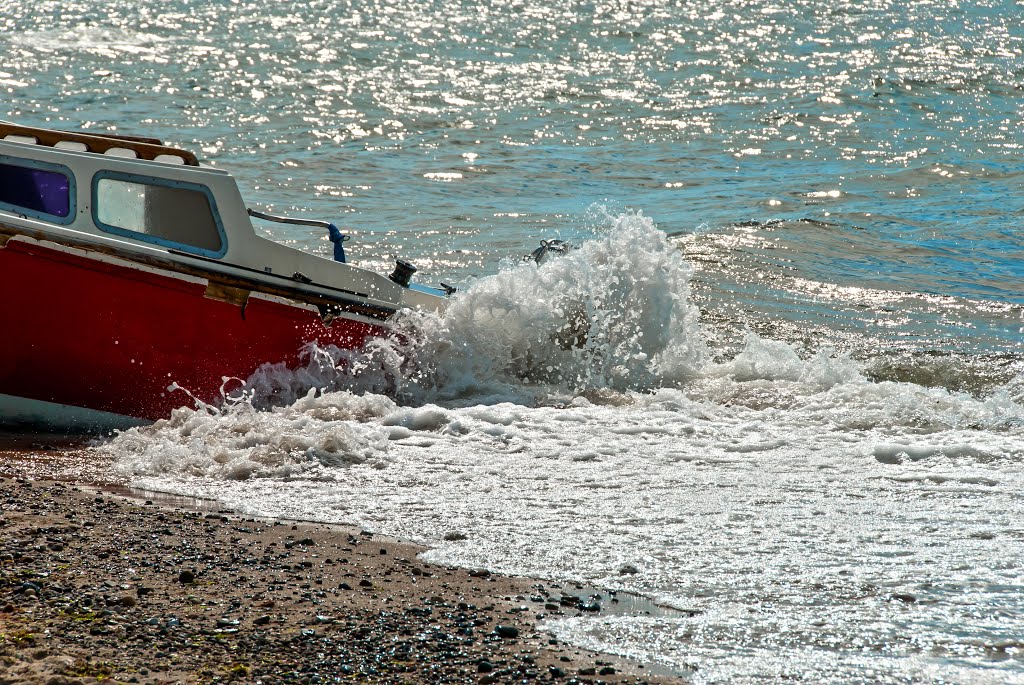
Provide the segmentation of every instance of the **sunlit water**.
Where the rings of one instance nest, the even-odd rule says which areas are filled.
[[[234,172],[252,206],[343,222],[354,235],[349,254],[363,265],[386,270],[394,254],[414,260],[426,281],[455,283],[461,290],[445,317],[407,316],[396,323],[403,335],[357,355],[311,347],[303,370],[266,367],[227,411],[182,411],[151,428],[127,432],[99,450],[114,461],[112,475],[154,489],[213,497],[250,513],[354,523],[431,544],[432,560],[628,589],[682,610],[676,616],[557,619],[548,626],[566,639],[668,665],[700,682],[1024,682],[1024,363],[1024,241],[1021,237],[1023,9],[1015,3],[603,3],[30,3],[14,0],[0,9],[0,118],[31,124],[158,135]],[[538,268],[514,263],[541,238],[558,236],[581,247]],[[327,238],[298,229],[261,227],[270,236],[328,256]]]

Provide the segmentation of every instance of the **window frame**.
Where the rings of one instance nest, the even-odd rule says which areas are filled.
[[[6,154],[0,154],[0,164],[62,174],[68,181],[68,216],[62,216],[32,209],[7,202],[0,201],[0,210],[19,215],[62,225],[69,225],[75,221],[77,214],[77,182],[73,171],[65,165],[52,162],[38,160]]]
[[[92,180],[92,204],[91,211],[94,224],[103,232],[143,241],[163,247],[215,259],[221,259],[228,251],[228,239],[213,192],[205,185],[199,183],[162,178],[138,174],[105,170],[94,173]],[[103,180],[113,180],[147,186],[153,186],[187,190],[199,192],[206,196],[212,216],[221,244],[220,250],[212,250],[104,223],[99,218],[99,183]]]

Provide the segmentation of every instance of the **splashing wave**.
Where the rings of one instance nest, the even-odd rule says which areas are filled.
[[[565,256],[541,264],[521,263],[478,281],[454,299],[445,313],[405,312],[396,317],[393,335],[358,351],[306,346],[304,366],[294,369],[267,363],[219,408],[179,409],[167,420],[123,433],[108,446],[124,476],[172,474],[234,480],[255,477],[337,478],[337,466],[359,464],[386,467],[391,443],[425,446],[469,440],[516,440],[515,418],[474,423],[473,406],[575,409],[602,406],[646,406],[670,396],[688,399],[675,407],[676,422],[741,410],[758,413],[757,418],[801,431],[808,425],[843,431],[890,430],[896,437],[981,428],[995,432],[1019,431],[1024,424],[1018,379],[985,398],[907,383],[870,380],[862,363],[826,348],[802,357],[792,345],[747,333],[743,350],[729,361],[713,362],[689,294],[692,268],[649,218],[632,212],[615,218],[606,232]],[[886,459],[919,453],[912,438],[882,449]],[[929,454],[944,452],[928,443]]]

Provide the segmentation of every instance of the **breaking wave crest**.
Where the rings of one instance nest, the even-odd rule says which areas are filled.
[[[372,341],[365,350],[355,351],[309,345],[304,352],[305,366],[295,370],[279,365],[266,365],[248,380],[242,394],[258,408],[292,403],[312,389],[381,393],[413,405],[434,401],[501,401],[532,402],[537,393],[560,392],[574,394],[601,389],[643,391],[682,383],[700,373],[708,352],[698,322],[699,311],[689,299],[692,268],[652,220],[636,212],[617,217],[602,238],[586,242],[568,255],[541,263],[525,262],[479,280],[453,298],[445,313],[405,311],[395,317],[392,337]]]
[[[793,345],[747,333],[742,350],[730,361],[713,361],[690,297],[691,265],[650,219],[633,212],[614,219],[604,235],[544,264],[520,263],[476,282],[452,299],[446,313],[405,312],[396,317],[393,335],[357,351],[308,345],[300,368],[266,364],[219,407],[182,408],[152,426],[128,430],[102,449],[114,455],[119,472],[128,477],[171,474],[225,479],[268,477],[335,478],[338,465],[388,465],[390,444],[472,443],[476,440],[532,443],[543,438],[515,427],[516,418],[479,421],[473,406],[514,407],[501,415],[603,406],[632,410],[672,399],[673,424],[697,420],[719,421],[726,414],[746,412],[741,421],[770,422],[783,434],[817,426],[832,432],[886,431],[890,442],[878,454],[914,454],[916,435],[979,429],[1017,434],[1024,428],[1024,375],[982,398],[938,387],[872,379],[863,363],[827,348],[802,356]],[[944,451],[928,442],[929,455]]]

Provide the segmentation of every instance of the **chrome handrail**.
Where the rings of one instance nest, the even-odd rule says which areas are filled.
[[[247,212],[249,216],[274,222],[287,224],[311,226],[327,229],[330,240],[335,245],[334,254],[335,261],[346,263],[343,243],[351,239],[350,236],[342,234],[335,224],[327,221],[287,217],[265,213],[247,207]]]

